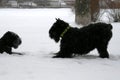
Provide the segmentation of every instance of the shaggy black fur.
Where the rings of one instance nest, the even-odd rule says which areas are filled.
[[[99,23],[91,24],[82,28],[78,29],[79,28],[74,28],[70,27],[68,23],[64,22],[63,20],[57,19],[55,20],[58,20],[54,23],[49,31],[49,34],[50,38],[54,39],[57,43],[61,38],[60,49],[61,50],[57,53],[56,54],[54,57],[67,58],[73,57],[73,55],[78,54],[82,55],[85,54],[89,53],[92,50],[96,48],[98,50],[99,54],[100,57],[103,58],[109,58],[109,54],[107,50],[107,47],[110,40],[112,36],[112,25],[110,24],[103,23]],[[64,31],[64,35],[61,37],[61,33],[62,35]],[[69,28],[67,31],[66,28],[69,27]],[[65,31],[66,29],[66,33]]]
[[[17,34],[10,31],[6,32],[0,40],[0,53],[7,52],[5,53],[12,54],[12,47],[16,49],[17,47],[18,49],[18,47],[21,43],[22,42],[21,39]]]

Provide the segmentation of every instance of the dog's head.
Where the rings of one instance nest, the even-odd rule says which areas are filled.
[[[54,23],[49,31],[49,34],[50,38],[55,40],[55,42],[58,42],[60,40],[60,36],[65,29],[70,25],[62,20],[60,20],[59,18],[55,20],[57,21]]]
[[[4,45],[15,48],[19,48],[17,47],[22,43],[21,39],[16,33],[9,31],[5,33],[1,39],[4,44]]]

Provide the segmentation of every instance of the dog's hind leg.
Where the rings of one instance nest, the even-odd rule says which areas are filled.
[[[102,58],[109,58],[109,54],[107,50],[107,45],[103,44],[101,46],[100,44],[97,48],[98,52],[99,52],[99,56]]]

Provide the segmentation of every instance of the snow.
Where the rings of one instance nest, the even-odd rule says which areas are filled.
[[[50,58],[54,55],[52,54],[56,52],[59,50],[59,43],[57,44],[52,40],[49,38],[48,31],[52,25],[55,21],[55,18],[60,18],[70,23],[71,26],[75,26],[79,27],[79,25],[76,25],[74,21],[74,15],[71,11],[71,9],[64,8],[62,9],[0,9],[0,38],[5,32],[9,31],[7,30],[12,31],[16,33],[21,37],[23,42],[22,43],[19,47],[18,49],[13,49],[13,51],[17,52],[21,52],[25,54],[26,55],[9,55],[5,53],[4,54],[0,54],[0,80],[119,80],[120,78],[120,48],[119,50],[120,44],[119,46],[120,40],[120,26],[119,28],[120,23],[112,23],[113,27],[113,36],[109,44],[108,49],[108,50],[110,54],[110,58],[108,59],[102,59],[98,57],[98,52],[95,50],[84,56],[80,56],[73,58],[69,58],[61,59],[63,58],[56,59]]]

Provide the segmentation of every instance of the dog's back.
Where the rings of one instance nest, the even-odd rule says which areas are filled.
[[[83,28],[86,33],[88,33],[88,35],[92,35],[89,37],[99,38],[101,38],[98,40],[102,40],[104,37],[104,39],[108,38],[107,41],[108,39],[109,41],[112,36],[112,28],[113,28],[111,24],[101,23],[94,23],[96,24],[91,24],[85,27],[83,27]],[[81,28],[81,30],[82,30],[82,29]],[[87,31],[88,32],[86,32],[86,31]],[[94,38],[92,38],[92,39],[93,39]]]
[[[88,26],[83,27],[84,30],[85,28],[86,27],[86,29],[101,29],[108,30],[112,30],[112,28],[113,28],[111,24],[102,23],[100,22],[101,23],[89,24]]]
[[[101,28],[105,30],[112,30],[112,28],[113,28],[111,24],[101,23],[94,23],[96,24],[91,24],[97,27]]]
[[[94,35],[98,36],[96,35],[100,36],[100,35],[104,36],[106,36],[104,35],[108,33],[109,35],[107,36],[111,35],[109,36],[112,36],[112,28],[113,28],[111,24],[101,23],[97,23],[93,24],[89,24],[89,25],[84,27],[79,30],[82,32],[84,33],[82,34],[87,33],[90,35]],[[110,33],[111,34],[109,34],[109,33]]]

